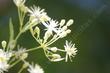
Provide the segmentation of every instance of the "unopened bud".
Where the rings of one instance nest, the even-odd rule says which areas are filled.
[[[62,57],[58,54],[54,54],[52,55],[53,59],[52,57],[51,61],[56,62],[64,60],[64,58],[60,58]]]
[[[47,41],[47,40],[52,34],[52,32],[50,31],[46,31],[44,36],[44,40]]]
[[[21,59],[26,59],[28,57],[28,53],[23,53]]]
[[[34,32],[35,33],[37,33],[38,38],[40,34],[40,30],[39,27],[35,27]]]
[[[63,26],[65,23],[65,19],[62,19],[60,23],[60,26]]]
[[[53,47],[49,49],[52,50],[50,51],[57,52],[58,49],[55,47]]]
[[[6,41],[2,41],[1,43],[4,50],[6,48],[7,42]]]
[[[29,63],[27,62],[25,62],[22,67],[25,68],[29,66]]]
[[[66,29],[66,33],[71,33],[71,30],[69,28],[67,31]]]
[[[52,55],[53,59],[58,59],[62,57],[58,54],[54,54]]]
[[[63,26],[62,30],[64,31],[67,30],[67,26]]]
[[[73,24],[74,20],[72,19],[70,19],[67,23],[67,24],[65,25],[70,26]]]
[[[60,38],[66,37],[67,36],[67,32],[63,32],[60,34]]]

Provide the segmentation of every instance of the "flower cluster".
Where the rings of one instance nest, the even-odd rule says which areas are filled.
[[[36,63],[34,67],[33,63],[32,65],[29,65],[28,71],[31,73],[44,73],[43,69],[37,64]]]
[[[0,49],[0,73],[3,73],[4,71],[8,71],[8,70],[10,66],[9,62],[11,57],[12,57],[12,52],[10,51],[5,51],[6,43],[6,41],[2,41],[2,44],[1,42],[3,49]]]
[[[10,66],[8,62],[10,60],[11,56],[12,56],[10,52],[6,52],[2,49],[0,49],[0,73],[3,73],[3,71],[8,71],[8,69]]]
[[[33,6],[29,7],[25,5],[26,0],[13,0],[18,10],[19,24],[19,31],[16,37],[14,34],[14,26],[12,22],[12,19],[10,19],[9,26],[10,31],[10,35],[8,43],[8,45],[6,41],[3,41],[1,42],[2,46],[3,49],[0,49],[0,73],[4,73],[4,71],[7,71],[14,66],[20,62],[23,62],[23,67],[22,65],[21,69],[17,72],[20,73],[26,68],[29,73],[44,73],[44,70],[37,64],[34,65],[33,63],[31,64],[25,59],[28,58],[29,53],[28,52],[32,51],[36,51],[38,49],[43,49],[44,51],[45,56],[47,57],[49,61],[54,62],[56,62],[64,60],[67,63],[69,58],[71,62],[73,57],[74,58],[77,53],[77,48],[75,48],[75,44],[72,44],[71,40],[69,43],[66,39],[66,41],[64,47],[64,49],[56,48],[58,47],[54,46],[52,48],[52,44],[53,44],[60,39],[61,39],[67,36],[72,31],[68,28],[74,23],[74,21],[73,19],[69,19],[67,22],[65,19],[61,19],[61,21],[58,21],[53,19],[47,15],[47,12],[45,12],[45,9],[42,9],[38,6]],[[30,32],[32,36],[36,41],[39,45],[40,46],[36,46],[33,48],[28,49],[20,47],[17,41],[22,34],[30,29]],[[26,21],[24,22],[26,15],[29,17],[27,23]],[[16,49],[17,47],[18,49],[18,50]],[[58,52],[63,52],[61,53]],[[61,54],[63,53],[64,53],[65,54]]]

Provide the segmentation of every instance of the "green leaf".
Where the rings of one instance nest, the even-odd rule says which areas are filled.
[[[10,41],[14,39],[14,29],[11,17],[9,23],[10,36],[9,41],[10,39]]]

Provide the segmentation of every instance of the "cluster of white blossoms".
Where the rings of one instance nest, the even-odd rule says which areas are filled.
[[[5,51],[6,43],[5,41],[2,41],[2,45],[3,49],[0,49],[0,73],[3,73],[4,71],[8,71],[8,69],[10,66],[10,64],[8,63],[11,57],[12,57],[12,53],[7,51]]]
[[[44,73],[43,69],[37,64],[33,65],[34,64],[30,65],[29,66],[28,71],[31,73]]]
[[[75,48],[75,44],[72,44],[71,40],[69,43],[66,39],[66,42],[63,49],[58,48],[55,46],[52,47],[52,44],[62,38],[66,37],[72,31],[69,29],[69,25],[70,26],[74,23],[73,19],[69,19],[67,22],[65,19],[61,19],[61,21],[60,22],[56,20],[53,19],[47,15],[47,12],[45,12],[45,9],[41,9],[39,6],[35,6],[29,7],[25,5],[26,0],[13,0],[13,1],[17,7],[18,11],[19,23],[19,31],[16,37],[14,34],[14,28],[11,18],[10,21],[9,25],[10,29],[10,35],[8,45],[6,41],[2,41],[2,48],[4,49],[0,49],[0,73],[4,73],[4,71],[9,71],[10,67],[11,68],[20,62],[22,62],[24,63],[20,70],[17,72],[20,73],[25,69],[30,73],[44,73],[44,70],[37,64],[31,64],[25,59],[28,58],[29,53],[28,52],[32,51],[36,51],[38,49],[43,49],[44,51],[45,56],[47,57],[49,61],[54,62],[56,62],[64,60],[66,62],[68,62],[68,60],[72,61],[72,57],[73,59],[77,53],[77,48]],[[29,30],[32,36],[36,41],[39,45],[40,46],[36,46],[33,48],[28,49],[20,47],[17,41],[20,36],[20,35]],[[26,15],[29,17],[27,23],[26,21],[24,22]],[[18,50],[16,49],[17,47],[18,49]],[[58,53],[61,52],[63,53]]]
[[[8,71],[9,66],[8,62],[11,56],[11,53],[6,52],[2,49],[0,49],[0,73],[3,73],[3,71]]]
[[[50,16],[49,18],[47,14],[45,11],[44,13],[45,9],[41,9],[40,7],[36,7],[35,5],[27,9],[28,13],[29,11],[30,17],[31,22],[37,24],[41,22],[42,21],[46,21],[50,20]]]

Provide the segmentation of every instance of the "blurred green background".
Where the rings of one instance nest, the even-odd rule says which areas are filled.
[[[46,9],[46,11],[50,17],[59,21],[64,18],[64,19],[68,20],[72,18],[75,21],[74,24],[69,28],[73,30],[72,31],[66,38],[60,39],[57,43],[53,44],[53,46],[56,45],[62,49],[66,39],[68,39],[69,41],[73,41],[78,49],[78,53],[74,59],[73,58],[73,62],[66,62],[68,63],[62,62],[58,62],[54,63],[49,61],[48,60],[45,56],[42,50],[38,50],[34,52],[31,52],[28,59],[36,63],[40,64],[45,71],[45,73],[110,73],[110,0],[27,0],[26,5],[31,6],[34,4],[41,7],[42,8]],[[13,4],[12,0],[0,0],[0,42],[3,40],[8,40],[9,34],[9,30],[8,26],[9,18],[12,17],[16,33],[17,33],[18,29],[17,30],[18,25],[18,21],[17,14],[16,6]],[[30,36],[30,33],[23,33],[25,34],[21,36],[18,43],[22,46],[28,48],[30,48],[36,45],[38,45],[37,44],[34,39]],[[17,73],[17,71],[21,66],[20,67],[19,64],[14,68],[12,69],[7,73]],[[27,73],[25,70],[24,73]]]

